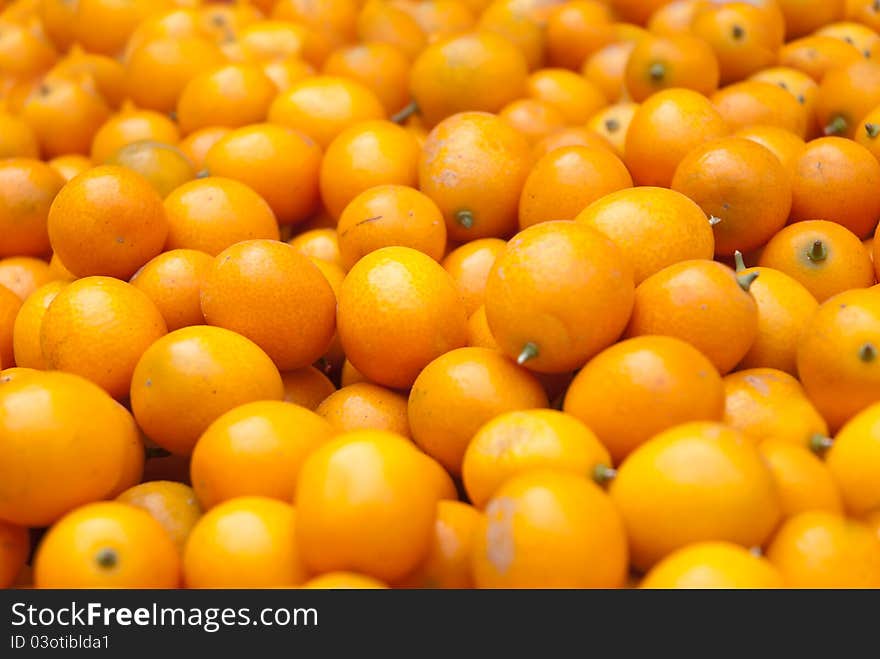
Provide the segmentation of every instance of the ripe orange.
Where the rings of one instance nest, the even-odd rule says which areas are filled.
[[[401,50],[408,58],[413,59],[425,48],[427,37],[415,18],[397,6],[385,2],[375,1],[367,1],[364,5],[357,18],[356,28],[359,39],[364,43],[376,42],[387,43]]]
[[[549,103],[562,113],[567,124],[583,124],[596,112],[608,103],[605,96],[598,86],[574,72],[558,68],[545,68],[532,73],[527,80],[527,92],[529,97]]]
[[[565,126],[565,117],[555,106],[545,101],[532,98],[523,98],[514,101],[504,106],[498,113],[498,117],[526,138],[533,144]]]
[[[609,239],[582,223],[555,221],[538,224],[520,232],[498,258],[490,273],[486,288],[486,315],[492,333],[505,353],[533,370],[549,373],[572,371],[618,338],[630,316],[633,296],[632,268],[621,251]],[[582,302],[571,306],[570,300],[576,298]]]
[[[872,405],[850,420],[835,437],[834,442],[826,455],[826,462],[842,495],[847,511],[854,516],[863,517],[875,510],[880,510],[880,498],[876,486],[878,470],[880,470],[880,427],[878,423],[880,406]]]
[[[471,556],[477,528],[482,518],[482,513],[472,506],[458,501],[439,501],[437,507],[434,538],[427,556],[414,572],[408,576],[404,582],[406,586],[418,588],[443,588],[450,589],[473,588],[473,578],[471,568]]]
[[[598,87],[609,101],[614,102],[624,101],[627,94],[624,82],[627,64],[632,51],[636,46],[636,41],[621,41],[606,45],[593,53],[584,61],[581,70],[584,77]]]
[[[485,517],[478,526],[474,543],[472,565],[475,585],[479,588],[603,588],[622,587],[626,579],[628,550],[623,523],[610,498],[596,485],[583,476],[558,471],[534,470],[516,476],[500,487],[485,507]]]
[[[849,138],[853,137],[859,121],[880,103],[880,62],[860,58],[851,62],[829,70],[821,80],[818,91],[815,111],[819,125],[826,135],[836,135]]]
[[[132,143],[121,148],[106,160],[106,164],[125,167],[143,176],[163,198],[183,184],[195,178],[196,173],[189,159],[175,146],[147,140]]]
[[[280,375],[269,357],[253,342],[231,331],[216,327],[196,326],[178,329],[157,341],[143,354],[134,371],[131,388],[132,409],[140,427],[158,445],[178,455],[189,455],[198,438],[214,420],[231,409],[255,400],[282,400],[284,393]]]
[[[689,421],[721,421],[724,405],[724,395],[721,377],[710,361],[692,346],[676,338],[663,336],[643,336],[624,341],[608,348],[589,361],[577,374],[568,389],[563,406],[564,411],[579,419],[595,432],[617,464],[639,446],[658,433]]]
[[[547,58],[551,65],[564,67],[570,69],[578,69],[587,57],[604,46],[612,43],[615,39],[612,15],[607,3],[590,0],[575,0],[577,1],[554,6],[548,14],[545,34]]]
[[[378,580],[371,577],[351,572],[340,571],[326,573],[312,578],[303,584],[300,588],[307,589],[320,589],[324,590],[335,589],[349,590],[354,589],[386,589],[390,587]]]
[[[201,308],[207,323],[234,331],[252,340],[270,356],[281,371],[307,367],[322,355],[330,344],[335,328],[336,298],[327,280],[310,260],[286,243],[268,240],[238,242],[217,255],[201,286]],[[289,336],[297,336],[297,341],[290,341]]]
[[[25,299],[18,312],[13,330],[13,346],[15,362],[18,366],[43,370],[47,368],[46,360],[43,354],[40,339],[40,331],[43,319],[49,306],[60,291],[68,284],[64,281],[53,281],[40,287]]]
[[[640,104],[628,102],[623,102],[607,106],[593,115],[587,123],[587,127],[606,140],[612,147],[614,151],[619,157],[623,158],[625,150],[625,143],[630,124]]]
[[[465,303],[466,312],[471,316],[484,302],[486,285],[489,273],[497,258],[506,248],[506,243],[502,240],[494,238],[473,240],[458,247],[448,253],[442,262],[443,267],[452,277]]]
[[[811,35],[790,41],[779,50],[779,65],[794,68],[810,75],[817,83],[821,82],[826,73],[833,69],[862,59],[862,55],[855,47],[840,40],[826,36]]]
[[[725,542],[698,542],[686,546],[670,554],[651,569],[640,584],[639,588],[658,589],[668,588],[683,589],[695,589],[716,588],[725,589],[740,588],[755,589],[778,588],[783,586],[783,577],[769,561],[736,544]]]
[[[783,128],[801,137],[805,137],[812,122],[808,120],[807,111],[792,94],[775,84],[752,79],[726,86],[711,96],[710,101],[732,131],[756,125],[769,125]]]
[[[12,587],[25,564],[30,550],[30,537],[27,528],[4,522],[0,522],[0,588],[7,588]]]
[[[388,431],[404,437],[410,437],[410,427],[407,415],[407,397],[401,393],[364,381],[354,383],[346,382],[341,389],[330,394],[317,406],[316,413],[325,419],[337,432],[346,432],[358,430],[377,430]]]
[[[129,284],[110,277],[84,277],[62,288],[49,305],[40,327],[40,342],[47,367],[80,375],[99,385],[115,398],[122,399],[128,395],[135,366],[143,353],[157,340],[166,334],[167,329],[162,315],[147,295]]]
[[[381,102],[387,114],[391,115],[403,109],[409,101],[408,87],[410,62],[403,50],[390,44],[376,41],[346,45],[333,51],[324,62],[322,69],[323,74],[331,76],[348,77],[370,88]]]
[[[37,160],[21,158],[11,158],[0,161],[0,231],[4,237],[0,244],[0,258],[11,256],[43,256],[51,250],[47,225],[50,206],[65,181],[48,165]]]
[[[336,391],[336,387],[326,375],[312,365],[304,368],[286,372],[282,374],[282,378],[285,393],[284,398],[285,402],[296,404],[311,410],[315,410],[323,400]]]
[[[846,7],[846,0],[776,0],[784,15],[786,38],[789,39],[808,34],[829,23],[843,19]]]
[[[40,158],[40,147],[35,133],[23,119],[6,111],[0,111],[0,157],[5,158]]]
[[[147,263],[135,274],[130,283],[147,295],[156,306],[164,319],[168,330],[172,331],[187,326],[204,324],[204,318],[200,304],[200,290],[213,263],[211,256],[201,251],[185,249],[178,249],[164,252]]]
[[[92,161],[102,164],[121,148],[127,145],[144,140],[149,140],[171,145],[176,144],[180,138],[178,126],[166,116],[158,112],[150,110],[132,110],[120,112],[108,119],[99,129],[92,140],[90,153]]]
[[[321,261],[335,265],[341,269],[342,265],[337,230],[333,228],[317,228],[305,231],[289,240],[289,244],[302,254],[316,261]],[[343,278],[346,271],[342,270]]]
[[[801,137],[783,128],[775,126],[756,125],[743,128],[735,132],[734,136],[751,140],[763,146],[769,150],[778,158],[792,178],[794,177],[800,157],[805,147],[805,142]]]
[[[183,559],[183,579],[188,588],[291,588],[302,584],[307,578],[307,572],[302,562],[296,539],[299,518],[294,508],[287,503],[263,497],[249,496],[232,499],[218,505],[201,517],[192,530],[186,544]]]
[[[626,66],[624,82],[631,98],[637,102],[641,102],[659,90],[671,88],[688,88],[707,96],[717,89],[719,81],[719,65],[715,53],[707,42],[700,38],[684,34],[669,37],[655,36],[647,37],[636,44],[629,58]]]
[[[823,510],[831,513],[842,514],[843,508],[841,497],[830,471],[826,464],[807,447],[780,440],[766,440],[758,446],[759,451],[770,469],[777,485],[783,518],[792,517],[800,513],[815,510]]]
[[[179,552],[182,553],[187,539],[192,529],[203,513],[192,488],[181,483],[160,480],[142,483],[126,490],[116,497],[116,501],[142,509],[159,522],[177,546]]]
[[[9,367],[14,365],[14,325],[22,303],[21,298],[4,286],[0,285],[0,367]]]
[[[210,127],[195,131],[179,142],[178,147],[190,160],[196,170],[200,172],[204,169],[206,156],[211,147],[226,135],[231,132],[231,129],[224,127]]]
[[[626,525],[633,565],[644,571],[674,551],[695,542],[708,541],[728,541],[746,546],[761,545],[767,540],[779,521],[781,513],[780,504],[773,477],[757,450],[743,434],[721,424],[704,422],[680,425],[656,436],[634,451],[619,469],[610,486],[610,494]]]
[[[339,295],[337,316],[338,330],[346,355],[353,365],[371,381],[391,387],[404,388],[411,386],[421,369],[436,357],[465,344],[467,315],[462,301],[451,278],[436,261],[418,251],[405,247],[384,247],[363,257],[348,273]],[[377,307],[384,310],[382,314],[375,314]]]
[[[71,512],[55,524],[41,541],[34,559],[34,583],[37,588],[177,588],[180,580],[180,561],[175,544],[160,523],[140,508],[117,502],[100,502],[83,506]]]

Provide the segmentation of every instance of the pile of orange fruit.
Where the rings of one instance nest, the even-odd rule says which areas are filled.
[[[873,0],[0,0],[0,587],[659,588],[880,587],[880,242],[873,239],[880,215],[880,2]]]

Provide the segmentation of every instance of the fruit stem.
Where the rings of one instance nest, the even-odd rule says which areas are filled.
[[[735,40],[741,40],[745,35],[745,30],[742,26],[738,25],[734,25],[732,28],[732,35]]]
[[[650,66],[649,71],[649,75],[652,81],[657,83],[661,82],[665,78],[666,70],[665,66],[661,63],[657,62]]]
[[[859,351],[859,357],[861,361],[867,363],[871,362],[875,360],[877,356],[877,350],[873,344],[869,342],[864,343]]]
[[[749,292],[750,288],[752,284],[759,276],[758,272],[754,271],[746,274],[742,274],[737,276],[737,280],[740,286],[745,292]]]
[[[812,245],[807,255],[812,262],[817,263],[824,261],[827,257],[827,249],[822,240],[815,240]]]
[[[168,457],[172,455],[170,452],[163,448],[159,447],[145,447],[145,458],[149,460],[150,459],[163,458]]]
[[[539,353],[537,345],[532,342],[527,342],[522,349],[516,360],[518,365],[522,365],[526,362],[537,357]]]
[[[600,485],[605,485],[614,479],[617,474],[617,470],[602,463],[596,465],[593,471],[593,478],[596,483]]]
[[[870,123],[865,123],[865,129],[868,136],[873,139],[880,135],[880,124]]]
[[[830,449],[833,444],[833,440],[830,438],[820,433],[814,433],[809,440],[809,448],[815,453],[820,455],[829,449]]]
[[[110,569],[117,565],[118,559],[116,552],[112,549],[108,548],[102,548],[96,556],[96,562],[101,568]]]
[[[463,228],[468,229],[472,229],[474,222],[474,218],[472,212],[468,210],[459,210],[455,215],[456,220]]]
[[[722,221],[719,217],[712,215],[710,215],[708,219],[710,226],[714,226],[718,225]]]
[[[744,262],[743,256],[741,251],[737,250],[734,253],[735,270],[739,273],[746,269]]]
[[[412,101],[391,117],[391,121],[397,124],[402,124],[411,116],[415,114],[419,111],[419,107],[415,101]]]
[[[206,178],[210,176],[210,173],[207,168],[199,170],[196,174],[196,179],[201,179]]]
[[[825,126],[824,131],[825,135],[839,135],[846,132],[848,125],[847,121],[841,116],[837,115]]]

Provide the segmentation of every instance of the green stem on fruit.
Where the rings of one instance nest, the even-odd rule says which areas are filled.
[[[743,256],[741,251],[737,250],[734,253],[735,270],[739,273],[746,269],[744,262]]]
[[[145,447],[145,459],[149,460],[150,459],[164,458],[172,455],[170,452],[163,448],[159,447]]]
[[[742,26],[738,25],[734,25],[731,31],[732,35],[735,40],[741,40],[745,35],[745,30]]]
[[[873,361],[877,358],[877,350],[873,344],[869,342],[864,343],[859,350],[859,358],[862,362],[869,363]]]
[[[870,123],[865,123],[865,131],[869,138],[873,139],[880,135],[880,124]]]
[[[593,480],[600,485],[605,485],[613,480],[617,474],[617,470],[602,463],[596,465],[592,472]]]
[[[759,276],[758,272],[754,271],[746,274],[742,274],[737,276],[737,281],[740,286],[745,292],[749,292],[752,284]]]
[[[811,262],[818,263],[822,262],[828,257],[827,249],[822,240],[815,240],[807,254],[807,255]]]
[[[118,556],[115,550],[108,548],[104,548],[99,551],[95,557],[98,566],[105,569],[111,569],[117,566],[118,560]]]
[[[809,449],[816,454],[820,455],[829,449],[830,449],[833,444],[833,440],[830,438],[820,433],[814,433],[809,440]]]
[[[391,117],[391,121],[397,124],[402,124],[411,116],[415,114],[419,111],[419,107],[415,101],[412,101]]]
[[[210,176],[210,171],[206,168],[200,170],[196,173],[196,177],[197,179],[201,179],[206,178]]]
[[[539,353],[537,345],[532,342],[527,342],[522,349],[516,360],[518,365],[523,365],[528,361],[537,357]]]
[[[847,121],[841,115],[837,115],[825,126],[824,131],[825,135],[840,135],[845,133],[848,127]]]
[[[474,224],[474,217],[472,212],[468,210],[460,210],[455,214],[455,218],[457,222],[461,226],[466,229],[471,229]]]
[[[666,67],[662,63],[656,62],[650,66],[648,73],[650,78],[653,82],[658,83],[663,81],[666,76]]]

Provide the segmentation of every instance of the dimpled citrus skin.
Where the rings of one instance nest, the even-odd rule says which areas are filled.
[[[175,454],[189,455],[199,436],[220,415],[240,405],[257,400],[283,400],[284,392],[281,376],[269,357],[255,343],[229,330],[207,326],[193,326],[174,331],[153,344],[143,355],[135,368],[131,389],[132,409],[139,425],[150,439]]]
[[[419,189],[434,200],[445,216],[450,240],[465,241],[487,237],[505,237],[516,231],[519,197],[530,166],[530,148],[527,140],[495,115],[479,112],[466,112],[449,117],[434,128],[426,140],[419,162]],[[468,229],[457,216],[462,210],[472,214],[473,225]]]
[[[353,365],[371,381],[391,387],[406,388],[412,385],[421,369],[433,359],[455,348],[465,346],[467,337],[467,318],[463,302],[451,278],[436,261],[422,253],[406,247],[385,247],[363,257],[347,275],[339,295],[337,315],[338,330],[346,355]]]
[[[780,504],[772,476],[757,450],[743,434],[719,423],[696,422],[681,425],[659,434],[638,448],[620,467],[609,491],[627,526],[633,566],[645,570],[676,549],[696,541],[725,540],[746,546],[763,545],[775,528],[781,516]]]
[[[161,252],[168,232],[168,224],[162,204],[162,199],[146,179],[128,169],[112,166],[102,166],[90,170],[75,178],[61,189],[51,206],[48,218],[49,235],[53,248],[67,268],[77,276],[103,275],[127,279],[142,265]]]
[[[710,361],[692,346],[676,338],[663,336],[643,336],[620,342],[598,354],[580,370],[568,389],[563,406],[564,411],[578,418],[596,433],[618,463],[633,450],[659,432],[688,421],[721,421],[724,403],[723,387],[720,375]]]
[[[534,345],[538,354],[524,363],[531,369],[548,373],[570,371],[582,365],[592,356],[615,341],[622,332],[632,309],[633,292],[632,269],[620,250],[606,237],[581,223],[557,221],[538,224],[523,231],[510,241],[508,248],[497,260],[490,273],[486,289],[486,313],[490,329],[504,352],[516,359],[530,342]]]
[[[742,289],[733,271],[720,263],[702,260],[689,260],[667,267],[642,282],[636,290],[633,311],[627,331],[628,336],[655,334],[674,336],[690,343],[704,353],[722,374],[729,372],[749,350],[756,337],[758,325],[757,306],[750,294]]]
[[[880,360],[876,357],[880,347],[880,291],[872,288],[850,290],[829,298],[812,317],[798,346],[797,363],[799,377],[810,399],[834,432],[859,412],[880,399]]]
[[[744,547],[725,542],[705,542],[689,545],[671,554],[653,568],[641,582],[640,588],[656,589],[661,588],[691,589],[704,588],[743,588],[752,589],[781,588],[783,584],[782,574],[765,558],[754,555]]]
[[[137,428],[130,414],[97,386],[79,376],[57,372],[31,372],[3,382],[0,390],[0,518],[24,526],[46,526],[78,506],[110,496],[121,477],[130,446],[143,450]]]
[[[201,287],[201,306],[207,323],[234,331],[254,341],[272,358],[280,370],[290,370],[307,366],[319,358],[329,346],[335,330],[335,296],[328,281],[308,258],[286,243],[269,240],[254,240],[235,244],[219,254]]]
[[[66,286],[55,297],[47,310],[40,328],[40,343],[48,368],[76,373],[96,383],[117,399],[124,398],[128,393],[134,368],[143,353],[157,340],[167,333],[166,324],[155,304],[142,292],[129,284],[110,277],[85,277]]]
[[[846,424],[836,436],[833,445],[826,455],[826,463],[830,469],[843,498],[848,512],[854,516],[863,517],[875,510],[880,511],[880,489],[877,485],[880,472],[880,405],[875,404],[863,411]]]
[[[534,375],[497,351],[483,348],[466,347],[451,351],[439,357],[426,366],[414,383],[408,400],[408,416],[413,439],[426,453],[439,461],[452,473],[460,473],[462,460],[468,443],[481,425],[504,411],[547,407],[548,403],[546,393]]]
[[[65,182],[49,165],[30,158],[10,158],[0,161],[0,231],[4,235],[0,245],[0,257],[30,255],[39,256],[47,253],[51,250],[47,226],[47,220],[52,201]]]

